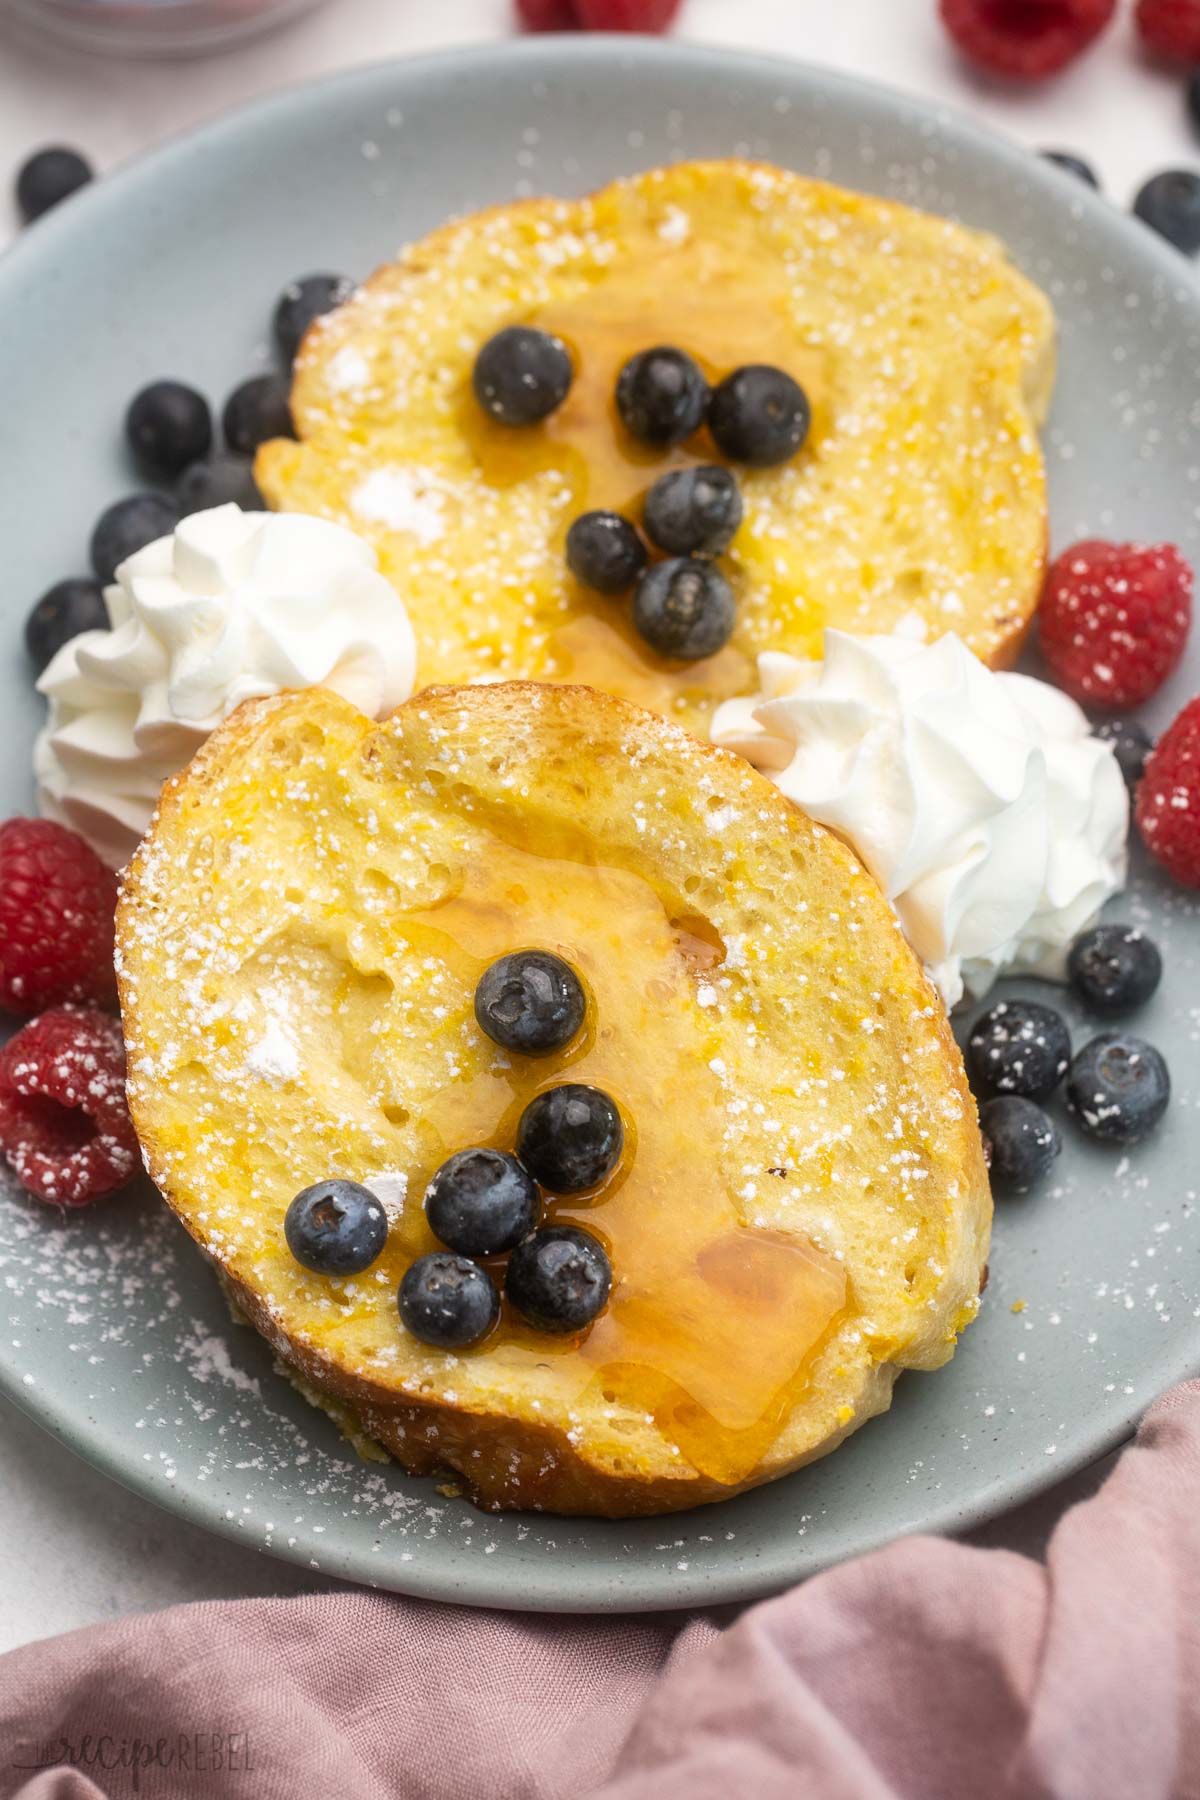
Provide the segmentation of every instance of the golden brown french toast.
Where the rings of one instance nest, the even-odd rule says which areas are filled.
[[[766,649],[818,657],[825,627],[877,634],[915,617],[934,639],[951,629],[993,667],[1014,660],[1039,597],[1046,541],[1045,477],[1037,436],[1054,374],[1051,307],[992,238],[920,212],[756,163],[682,163],[617,182],[586,199],[522,201],[449,223],[378,271],[354,297],[309,330],[296,365],[292,405],[299,442],[276,440],[260,450],[255,473],[270,506],[331,516],[369,537],[413,617],[424,682],[461,682],[496,676],[590,683],[702,729],[715,702],[753,689],[756,654]],[[813,408],[808,442],[782,467],[738,470],[746,513],[726,561],[737,601],[737,626],[725,649],[692,666],[659,660],[631,628],[628,605],[585,590],[565,569],[564,540],[571,521],[588,508],[616,508],[636,518],[644,491],[663,470],[722,459],[704,429],[669,452],[639,444],[621,427],[612,401],[617,372],[631,354],[664,342],[689,351],[711,381],[748,361],[779,365],[800,382]],[[490,335],[513,322],[542,327],[567,343],[576,373],[565,403],[541,425],[517,429],[489,419],[472,395],[472,362]]]
[[[324,690],[245,703],[173,782],[125,880],[117,937],[131,1107],[153,1179],[281,1357],[415,1472],[454,1470],[482,1505],[618,1515],[683,1509],[781,1475],[826,1452],[887,1404],[899,1369],[939,1367],[976,1310],[992,1212],[974,1106],[944,1013],[878,889],[841,841],[808,820],[746,763],[648,712],[585,688],[501,684],[423,692],[378,726]],[[533,1096],[569,1078],[614,1095],[626,1123],[625,1155],[599,1194],[548,1201],[552,1220],[582,1224],[607,1246],[615,1279],[608,1307],[583,1334],[564,1338],[531,1328],[510,1311],[479,1348],[454,1354],[421,1344],[400,1325],[396,1287],[415,1258],[436,1248],[421,1204],[429,1177],[452,1152],[477,1143],[512,1149],[517,1118]],[[477,1027],[472,994],[491,960],[528,945],[556,952],[578,970],[589,998],[585,1029],[567,1051],[536,1059],[502,1051]],[[365,1183],[383,1200],[391,1223],[379,1262],[355,1277],[314,1276],[290,1255],[283,1215],[298,1190],[332,1175]]]

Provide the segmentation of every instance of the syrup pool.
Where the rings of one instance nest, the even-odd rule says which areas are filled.
[[[566,1079],[591,1083],[614,1096],[626,1122],[626,1151],[612,1177],[594,1193],[549,1200],[547,1220],[582,1225],[602,1239],[613,1261],[614,1287],[608,1308],[582,1337],[562,1339],[530,1329],[507,1310],[499,1331],[477,1352],[514,1366],[552,1363],[578,1399],[602,1397],[649,1414],[688,1460],[706,1475],[733,1484],[751,1472],[804,1385],[813,1355],[848,1306],[843,1267],[801,1238],[751,1230],[721,1169],[724,1102],[711,1064],[722,1042],[702,1003],[704,973],[720,964],[726,951],[710,922],[693,915],[673,919],[650,883],[626,869],[550,859],[492,838],[435,907],[397,917],[393,927],[418,953],[441,958],[470,993],[489,962],[516,947],[538,946],[567,958],[588,989],[588,1019],[576,1043],[548,1058],[521,1058],[498,1052],[480,1073],[442,1088],[425,1115],[430,1161],[410,1179],[409,1194],[420,1197],[435,1166],[454,1151],[480,1142],[512,1149],[521,1112],[535,1094]],[[402,1229],[413,1255],[435,1247],[414,1200]]]
[[[786,292],[747,277],[730,261],[727,245],[704,239],[668,250],[626,272],[605,271],[603,283],[579,296],[534,310],[524,322],[564,339],[576,373],[563,405],[539,426],[519,429],[500,425],[483,412],[469,391],[462,398],[460,425],[487,482],[502,488],[552,469],[571,493],[562,533],[573,518],[590,509],[611,509],[640,520],[644,491],[667,470],[726,461],[704,429],[676,447],[642,445],[623,428],[614,400],[617,374],[632,354],[665,343],[687,350],[713,384],[744,362],[765,362],[784,368],[802,384],[814,411],[805,456],[819,437],[828,408],[830,382],[824,353],[803,344],[791,319]],[[551,674],[560,681],[582,680],[668,714],[680,698],[724,699],[753,685],[753,661],[731,645],[702,663],[679,666],[655,658],[631,629],[621,602],[606,599],[571,581],[565,619],[550,633]],[[736,556],[730,571],[737,591]]]

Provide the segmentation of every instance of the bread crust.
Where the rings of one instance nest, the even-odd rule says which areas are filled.
[[[316,1392],[351,1409],[363,1429],[416,1474],[451,1471],[480,1506],[619,1516],[662,1513],[720,1499],[824,1456],[869,1417],[887,1408],[899,1369],[939,1367],[976,1310],[992,1211],[973,1101],[947,1020],[878,890],[844,845],[810,821],[737,756],[700,743],[665,720],[588,689],[512,684],[424,691],[377,728],[323,691],[245,703],[165,789],[156,822],[126,873],[118,916],[118,970],[130,1068],[130,1103],[150,1174],[261,1334]],[[831,1188],[824,1227],[796,1214],[807,1233],[844,1258],[857,1303],[816,1351],[804,1393],[753,1467],[732,1484],[704,1475],[642,1421],[614,1454],[612,1415],[556,1411],[553,1395],[480,1360],[440,1373],[435,1352],[392,1354],[389,1335],[403,1339],[388,1289],[388,1323],[363,1355],[330,1341],[309,1291],[273,1250],[288,1192],[254,1186],[286,1099],[267,1081],[231,1094],[215,1057],[211,1030],[188,984],[204,977],[183,967],[189,945],[208,932],[208,962],[231,972],[212,977],[204,1008],[248,991],[228,952],[244,902],[226,891],[239,870],[276,867],[286,846],[282,825],[309,830],[314,810],[336,822],[338,781],[354,802],[366,767],[394,826],[416,835],[436,814],[417,805],[419,780],[437,769],[456,772],[467,796],[440,802],[453,826],[536,811],[538,831],[565,830],[578,803],[558,785],[572,779],[584,744],[595,761],[584,836],[609,859],[642,857],[670,882],[698,864],[701,817],[736,808],[721,854],[739,869],[745,856],[756,906],[771,892],[781,932],[802,895],[853,907],[863,1000],[882,981],[879,1066],[893,1074],[895,1094],[920,1090],[922,1110],[908,1154],[923,1159],[921,1184],[902,1175],[882,1203],[910,1219],[914,1242],[908,1270],[869,1206],[858,1242],[847,1196]],[[207,1057],[208,1105],[225,1109],[215,1136],[187,1085]],[[628,830],[628,818],[670,783],[663,812],[646,835]],[[304,866],[309,914],[328,904],[323,874]],[[752,995],[784,1007],[790,963]],[[298,753],[287,781],[271,786],[280,747]],[[217,1149],[229,1142],[229,1187],[214,1186]],[[804,862],[804,881],[779,873],[793,853]],[[849,1117],[862,1114],[870,1089],[849,1095]],[[311,785],[307,804],[285,797],[300,778]],[[703,901],[724,931],[730,923],[715,900]],[[305,1107],[320,1107],[320,1085],[303,1090]],[[809,954],[808,940],[795,936],[784,954]],[[839,1208],[849,1235],[838,1249]]]

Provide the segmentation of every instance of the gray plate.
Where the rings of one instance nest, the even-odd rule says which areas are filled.
[[[1063,325],[1062,375],[1048,441],[1055,543],[1094,533],[1173,538],[1195,559],[1200,551],[1200,309],[1187,267],[1172,251],[1069,179],[950,113],[788,62],[617,40],[540,41],[359,71],[240,112],[122,172],[40,224],[0,263],[0,526],[8,617],[1,693],[11,736],[0,815],[29,803],[28,750],[39,712],[17,644],[22,611],[47,582],[85,563],[85,533],[98,509],[133,482],[120,457],[118,424],[125,401],[145,379],[179,373],[218,395],[264,360],[268,306],[289,277],[322,266],[361,274],[450,213],[538,190],[573,192],[657,162],[691,155],[752,154],[991,227],[1053,297]],[[829,1461],[750,1496],[680,1517],[629,1524],[481,1514],[396,1470],[358,1463],[331,1427],[276,1376],[258,1338],[231,1325],[211,1278],[163,1206],[142,1192],[67,1221],[21,1197],[0,1198],[0,1271],[9,1312],[0,1350],[0,1386],[50,1430],[130,1488],[222,1533],[330,1573],[426,1596],[503,1607],[621,1611],[747,1599],[906,1532],[972,1525],[1035,1493],[1118,1442],[1153,1395],[1200,1364],[1194,1124],[1200,991],[1194,904],[1141,872],[1120,913],[1147,923],[1164,946],[1168,979],[1140,1025],[1171,1059],[1177,1099],[1155,1140],[1124,1159],[1089,1149],[1068,1126],[1059,1187],[1001,1210],[985,1311],[946,1372],[903,1379],[894,1408]],[[1195,685],[1196,658],[1151,710],[1161,724]]]

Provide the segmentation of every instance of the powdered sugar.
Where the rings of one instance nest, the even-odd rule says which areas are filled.
[[[337,393],[358,392],[366,387],[370,379],[370,366],[366,358],[355,345],[344,345],[331,359],[325,373],[325,378],[330,387]]]
[[[445,534],[444,496],[434,477],[423,470],[400,465],[387,465],[370,471],[353,491],[350,504],[360,520],[383,524],[393,530],[411,534],[424,548],[437,543]]]
[[[300,1058],[298,1046],[283,1019],[273,1014],[268,1016],[264,1032],[247,1054],[244,1067],[247,1075],[279,1085],[296,1079],[300,1072]]]
[[[192,1379],[204,1385],[217,1379],[238,1391],[262,1398],[262,1390],[259,1380],[234,1363],[225,1339],[207,1331],[201,1321],[193,1320],[191,1333],[180,1341],[180,1351]]]
[[[409,1185],[408,1175],[403,1171],[387,1170],[372,1175],[366,1184],[381,1204],[390,1223],[397,1221],[402,1216]]]
[[[688,241],[692,231],[690,216],[681,208],[673,204],[666,207],[657,228],[657,234],[663,242],[673,245],[680,245]]]

